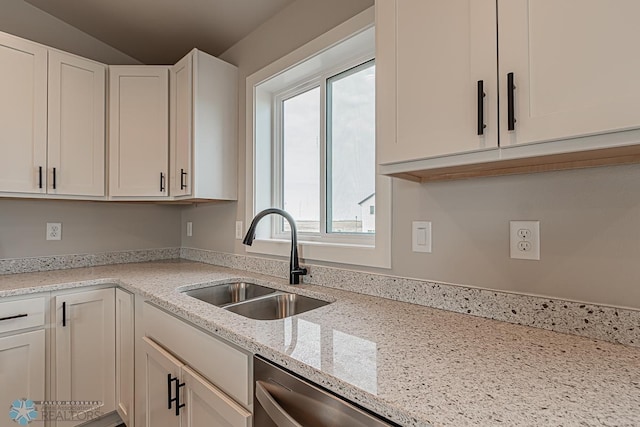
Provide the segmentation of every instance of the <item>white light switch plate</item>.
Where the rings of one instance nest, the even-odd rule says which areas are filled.
[[[192,237],[193,235],[193,222],[189,221],[186,224],[186,233],[187,237]]]
[[[430,253],[432,252],[432,229],[430,221],[412,221],[412,248],[413,252]]]
[[[243,237],[243,222],[241,221],[236,221],[235,226],[235,238],[238,239],[242,239]]]

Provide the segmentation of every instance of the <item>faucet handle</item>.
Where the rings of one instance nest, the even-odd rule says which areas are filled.
[[[300,282],[300,276],[306,275],[309,273],[308,272],[307,268],[299,267],[291,270],[290,275],[290,279],[291,284],[299,284]]]

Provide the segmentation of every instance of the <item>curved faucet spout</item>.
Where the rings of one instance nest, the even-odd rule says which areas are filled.
[[[289,284],[300,284],[300,276],[307,274],[307,269],[299,266],[298,252],[297,247],[297,229],[295,221],[290,214],[283,210],[275,208],[268,208],[256,214],[251,223],[243,240],[243,244],[251,246],[254,240],[257,226],[260,220],[266,216],[272,214],[276,214],[285,218],[289,223],[291,230],[291,246],[290,265]]]

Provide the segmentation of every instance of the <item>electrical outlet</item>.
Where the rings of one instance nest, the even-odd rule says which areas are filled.
[[[540,260],[540,225],[539,221],[510,221],[510,257],[514,259]]]
[[[62,236],[62,224],[60,223],[47,223],[46,226],[46,240],[61,240]]]
[[[187,237],[192,237],[193,235],[193,222],[190,221],[186,223],[186,233]]]
[[[238,239],[242,239],[243,237],[243,222],[241,221],[236,221],[235,226],[235,238]]]

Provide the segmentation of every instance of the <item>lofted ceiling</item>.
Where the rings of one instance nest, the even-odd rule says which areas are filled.
[[[146,64],[173,64],[190,50],[195,47],[216,56],[220,54],[251,32],[294,0],[24,0],[36,7],[81,30]]]

